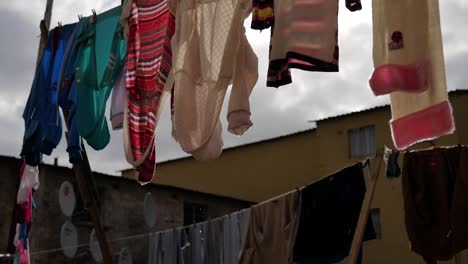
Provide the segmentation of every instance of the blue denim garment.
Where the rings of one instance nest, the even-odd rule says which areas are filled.
[[[83,25],[86,23],[88,18],[82,18],[76,25],[68,41],[68,46],[65,51],[59,79],[59,91],[58,104],[63,110],[68,112],[67,126],[68,130],[68,138],[67,151],[69,154],[69,159],[70,163],[75,163],[82,160],[81,145],[81,140],[76,123],[77,97],[76,85],[72,85],[75,75],[75,66],[77,55],[77,39],[83,29]]]
[[[54,51],[54,57],[52,65],[50,83],[48,89],[48,99],[45,116],[45,132],[42,139],[41,148],[43,154],[50,155],[55,147],[58,145],[61,139],[62,131],[62,122],[60,113],[58,107],[58,91],[59,87],[58,80],[64,57],[66,47],[76,25],[76,23],[74,24],[67,25],[55,29],[56,34],[54,42],[55,46]]]
[[[41,162],[43,154],[50,155],[53,149],[57,146],[60,141],[62,130],[60,115],[56,106],[57,105],[58,89],[57,84],[59,73],[62,63],[64,51],[68,40],[76,24],[73,24],[62,27],[58,27],[49,32],[45,49],[42,57],[36,69],[35,75],[31,89],[25,109],[23,113],[23,117],[25,124],[25,130],[21,155],[29,165],[36,166]]]

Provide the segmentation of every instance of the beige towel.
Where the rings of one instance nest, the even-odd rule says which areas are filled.
[[[399,149],[404,149],[420,141],[431,140],[441,136],[453,133],[455,129],[451,106],[448,100],[441,31],[438,0],[373,0],[373,24],[374,42],[373,55],[375,67],[387,64],[413,64],[425,61],[429,62],[428,72],[429,76],[426,83],[427,87],[424,92],[416,93],[394,92],[390,94],[392,113],[391,127],[395,146]],[[393,33],[400,31],[403,36],[403,48],[390,47]]]

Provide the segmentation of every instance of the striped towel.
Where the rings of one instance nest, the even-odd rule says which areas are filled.
[[[170,42],[175,30],[174,16],[168,11],[167,0],[134,0],[132,6],[128,24],[129,32],[127,45],[126,78],[126,88],[128,93],[127,102],[127,119],[124,125],[125,133],[124,140],[127,159],[139,171],[139,182],[149,182],[153,178],[156,159],[155,144],[155,132],[159,108],[161,103],[161,97],[166,80],[171,67],[172,58]]]

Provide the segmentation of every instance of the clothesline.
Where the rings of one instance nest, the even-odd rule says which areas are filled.
[[[177,229],[186,229],[198,223],[184,226],[179,226],[175,228],[170,228],[163,230],[146,233],[142,234],[126,236],[115,239],[110,240],[107,242],[111,243],[130,240],[143,238],[147,238],[150,234],[162,233]],[[76,247],[66,247],[35,251],[30,253],[31,256],[35,256],[53,253],[60,252],[69,249],[89,247],[91,245],[88,243],[78,244]],[[307,186],[302,186],[300,187],[285,193],[276,196],[256,204],[252,205],[251,208],[257,207],[263,205],[272,201],[280,199],[294,192],[300,191]],[[214,222],[223,218],[227,216],[232,215],[239,212],[234,212],[229,214],[207,220],[207,222]],[[364,160],[360,162],[364,167],[369,166],[369,159]],[[316,180],[319,181],[330,176],[324,176],[323,178]]]

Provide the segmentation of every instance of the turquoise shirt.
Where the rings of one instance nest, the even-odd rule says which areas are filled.
[[[119,23],[121,12],[121,7],[119,6],[97,16],[96,22],[92,21],[92,17],[90,17],[78,39],[78,53],[75,67],[76,73],[74,81],[78,87],[77,91],[78,95],[77,120],[77,124],[79,133],[93,149],[100,150],[107,146],[110,140],[109,130],[105,113],[107,100],[116,81],[124,66],[126,48],[121,27]]]

